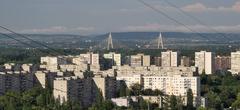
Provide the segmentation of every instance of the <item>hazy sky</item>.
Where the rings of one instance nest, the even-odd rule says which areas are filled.
[[[173,22],[172,21],[157,13],[135,0],[0,0],[0,24],[21,33],[55,33],[78,34],[91,34],[111,32],[134,31],[171,31],[190,32],[182,26]],[[240,0],[167,0],[176,5],[186,12],[196,17],[209,26],[220,32],[240,32]],[[145,0],[146,2],[168,14],[170,16],[185,24],[198,32],[211,32],[211,30],[182,14],[176,9],[167,4],[164,0]]]

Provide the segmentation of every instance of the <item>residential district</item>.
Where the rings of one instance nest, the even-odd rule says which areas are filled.
[[[133,102],[137,102],[140,97],[150,103],[155,103],[160,108],[164,107],[164,103],[166,103],[165,97],[168,96],[173,95],[180,98],[185,106],[188,103],[187,92],[191,90],[193,98],[192,102],[195,107],[207,107],[207,99],[200,94],[200,79],[199,75],[204,74],[212,74],[217,70],[227,70],[235,74],[239,74],[240,70],[240,51],[232,52],[230,56],[217,56],[212,52],[203,51],[195,52],[195,60],[185,56],[179,56],[179,52],[169,50],[161,53],[160,57],[154,57],[149,55],[139,54],[128,56],[122,59],[121,54],[112,52],[104,54],[100,54],[91,52],[74,56],[47,56],[41,57],[40,64],[15,64],[13,63],[5,64],[1,67],[0,78],[0,92],[2,95],[8,91],[14,91],[21,92],[32,88],[37,85],[41,85],[42,88],[51,87],[53,91],[53,97],[61,103],[68,101],[76,101],[81,102],[81,106],[88,107],[96,101],[98,92],[100,91],[102,97],[107,100],[110,100],[118,106],[130,107]],[[144,90],[158,90],[165,94],[164,96],[160,95],[143,95],[136,93],[135,95],[131,95],[120,96],[117,94],[123,84],[129,89],[135,85],[139,85]],[[104,62],[100,59],[105,59]]]

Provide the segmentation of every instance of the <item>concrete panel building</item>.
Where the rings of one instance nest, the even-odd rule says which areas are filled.
[[[232,74],[239,74],[240,72],[240,51],[235,51],[237,52],[231,52],[231,70]]]
[[[139,54],[135,55],[131,55],[130,60],[130,65],[135,67],[140,66],[150,66],[150,57],[151,56],[142,54]]]
[[[176,52],[171,51],[167,51],[165,52],[161,52],[162,64],[160,64],[164,67],[177,67],[179,64],[178,53]]]
[[[111,52],[107,54],[105,54],[102,56],[106,59],[110,59],[112,61],[111,64],[113,66],[121,66],[121,54],[113,53],[115,52]]]
[[[104,99],[110,99],[116,97],[116,93],[117,83],[115,78],[113,77],[105,77],[101,75],[95,75],[95,77],[93,79],[95,87],[93,85],[93,87],[95,90],[95,92],[100,92],[97,90],[95,89],[98,88],[101,92]],[[93,93],[95,94],[97,93]]]
[[[80,58],[81,56],[88,64],[93,65],[99,65],[99,54],[95,54],[91,52],[84,54],[80,54]]]
[[[161,66],[162,61],[161,57],[154,57],[154,65],[159,66]]]
[[[124,82],[129,89],[132,85],[136,84],[138,84],[142,85],[143,84],[143,80],[142,75],[125,75],[121,76],[118,76],[117,75],[116,80],[120,81],[124,81]]]
[[[3,93],[7,92],[8,91],[22,92],[32,88],[34,84],[34,78],[32,73],[29,73],[25,71],[6,71],[4,72],[0,72],[0,92]]]
[[[215,54],[211,52],[201,51],[199,52],[195,52],[195,66],[198,67],[199,74],[202,74],[204,72],[207,74],[211,74],[215,72],[215,60],[214,62],[215,58]]]
[[[71,76],[73,77],[64,77],[56,78],[54,81],[54,88],[53,92],[54,98],[59,100],[61,104],[62,103],[70,100],[73,101],[79,101],[84,107],[88,106],[92,104],[94,99],[92,91],[92,79],[81,79],[77,77]]]
[[[216,57],[215,58],[215,70],[227,70],[231,68],[231,57],[229,56],[218,56]]]
[[[190,58],[186,56],[182,56],[181,59],[181,65],[180,63],[181,66],[190,67],[191,65],[191,59]]]
[[[174,77],[170,77],[154,76],[143,76],[143,85],[144,89],[150,89],[154,90],[157,89],[162,91],[166,94],[170,95],[172,94],[178,96],[184,96],[188,95],[186,94],[188,89],[192,89],[193,95],[195,97],[200,96],[200,78],[198,77],[183,77],[179,75],[175,75]]]

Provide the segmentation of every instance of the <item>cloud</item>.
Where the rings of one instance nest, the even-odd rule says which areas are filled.
[[[153,31],[170,32],[191,32],[190,30],[183,26],[169,25],[162,25],[155,23],[153,24],[148,24],[140,26],[129,26],[122,28],[122,31]],[[188,25],[186,26],[197,32],[214,32],[215,29],[216,30],[219,32],[230,33],[236,33],[240,32],[240,25],[228,26],[212,26],[210,30],[208,27],[201,25]],[[213,28],[214,30],[212,30]]]
[[[183,10],[189,12],[199,12],[214,11],[216,12],[221,11],[229,11],[236,12],[240,12],[240,1],[236,1],[238,2],[235,2],[232,6],[228,7],[221,6],[217,7],[208,7],[205,5],[201,3],[196,3],[192,4],[182,7]]]
[[[182,8],[184,11],[189,11],[196,12],[200,12],[208,10],[208,8],[204,5],[201,3],[196,3],[194,4],[188,5]]]
[[[94,27],[77,27],[75,30],[77,30],[77,31],[85,31],[85,32],[89,32],[95,30],[95,28]],[[73,30],[74,30],[74,29]]]
[[[232,7],[233,10],[240,12],[240,1],[239,1],[235,3]]]
[[[68,33],[75,32],[79,32],[83,33],[90,32],[94,30],[94,27],[80,27],[72,28],[68,28],[64,26],[54,26],[52,27],[47,28],[35,29],[25,29],[18,32],[23,33],[66,33],[70,32]]]

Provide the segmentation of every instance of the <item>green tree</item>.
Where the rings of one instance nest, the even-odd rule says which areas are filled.
[[[127,87],[125,83],[126,82],[120,82],[119,96],[122,97],[127,96]]]
[[[202,107],[198,107],[197,110],[208,110],[206,108]]]
[[[92,71],[87,70],[84,72],[83,73],[84,78],[94,77],[94,75]]]
[[[134,95],[136,96],[141,95],[142,87],[140,84],[136,83],[134,84],[130,87],[133,94]]]
[[[43,94],[40,94],[40,95],[36,97],[36,99],[37,105],[42,106],[44,106],[46,104],[45,97]]]
[[[220,96],[212,91],[211,91],[206,94],[208,101],[208,107],[211,108],[218,109],[222,109],[221,101]]]
[[[240,93],[238,93],[237,99],[232,103],[232,107],[236,109],[239,109],[240,107]]]
[[[177,99],[175,95],[171,95],[170,98],[170,109],[173,110],[177,110]]]
[[[193,108],[193,94],[191,89],[188,89],[187,94],[187,110],[192,110]]]

